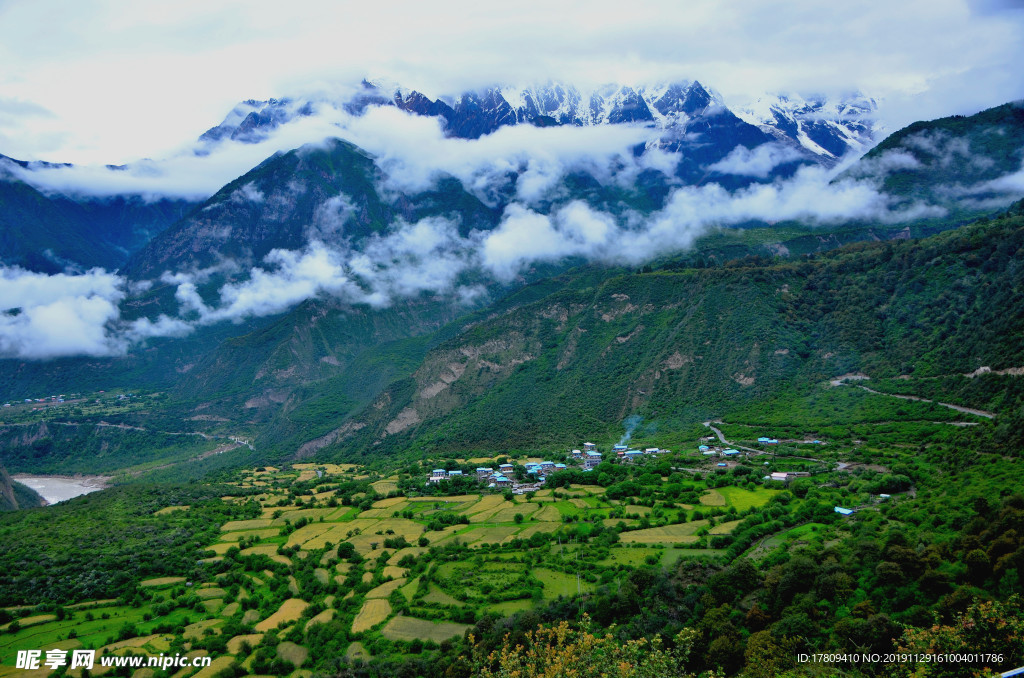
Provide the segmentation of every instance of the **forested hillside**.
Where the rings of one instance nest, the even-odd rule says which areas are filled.
[[[532,449],[546,445],[567,445],[589,435],[617,431],[620,421],[635,413],[658,426],[678,427],[720,415],[736,405],[760,400],[852,372],[864,372],[874,377],[933,377],[1024,366],[1024,273],[1018,264],[1024,240],[1024,221],[1020,202],[1004,216],[922,240],[860,244],[794,261],[748,257],[709,268],[680,271],[654,270],[610,277],[595,284],[579,285],[570,273],[558,279],[560,289],[518,305],[512,296],[506,308],[431,351],[411,378],[394,383],[377,402],[353,419],[336,450],[340,453],[394,454],[413,446],[427,450]],[[1021,403],[1003,401],[1002,412],[1013,417]]]

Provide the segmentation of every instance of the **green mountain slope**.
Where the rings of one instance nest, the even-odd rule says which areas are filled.
[[[762,400],[850,372],[863,371],[877,377],[924,377],[1024,365],[1024,273],[1016,263],[1024,246],[1024,218],[1019,213],[922,240],[859,244],[799,262],[740,260],[727,267],[608,276],[595,285],[575,288],[571,274],[564,278],[565,288],[520,306],[510,297],[506,308],[431,351],[411,378],[393,383],[378,400],[351,421],[345,436],[332,449],[337,453],[399,453],[412,447],[449,450],[538,448],[618,431],[622,418],[635,413],[654,426],[679,427],[717,415],[739,404]]]
[[[1021,170],[1024,159],[1024,104],[1015,101],[969,116],[953,116],[930,121],[916,122],[892,134],[875,147],[847,172],[848,176],[881,176],[883,189],[889,194],[946,203],[959,199],[981,200],[998,194],[983,184]]]
[[[0,155],[0,264],[17,266],[31,270],[50,273],[62,271],[67,267],[84,268],[100,267],[113,270],[125,263],[131,254],[145,245],[154,235],[181,218],[194,206],[194,202],[182,199],[164,198],[151,200],[136,196],[93,197],[83,196],[72,197],[39,190],[7,171],[1,163],[23,164]]]
[[[167,270],[175,271],[212,266],[230,260],[243,266],[261,261],[273,248],[300,249],[312,239],[338,240],[342,238],[356,240],[391,229],[398,218],[413,221],[429,216],[443,215],[458,219],[463,234],[474,228],[489,229],[497,223],[498,214],[465,191],[455,179],[443,179],[433,190],[412,196],[397,194],[384,197],[383,176],[367,153],[348,143],[336,139],[270,157],[255,168],[224,187],[190,215],[155,238],[128,263],[124,270],[132,278],[155,278]]]

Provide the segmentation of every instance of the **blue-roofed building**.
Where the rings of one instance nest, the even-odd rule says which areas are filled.
[[[489,468],[481,467],[476,468],[476,473],[478,477],[487,477],[493,473],[493,469]]]
[[[567,468],[566,464],[562,463],[557,463],[553,466],[555,471],[564,470]]]
[[[554,469],[555,463],[551,461],[541,461],[541,468],[546,471]]]
[[[463,472],[460,470],[453,470],[448,473],[449,478],[454,477],[459,477],[463,476]]]
[[[624,452],[629,448],[624,444],[617,444],[613,446],[613,451],[617,452]]]
[[[698,449],[702,452],[710,449],[709,446],[705,445],[700,445]]]
[[[833,508],[835,512],[844,516],[848,516],[853,514],[855,510],[851,509],[837,506]]]
[[[726,449],[723,453],[724,456],[736,456],[740,454],[740,451],[735,449]]]
[[[717,466],[720,467],[727,467],[727,464],[725,463],[718,463]]]
[[[592,469],[599,465],[602,461],[601,454],[597,452],[587,452],[584,461],[584,467],[588,469]]]

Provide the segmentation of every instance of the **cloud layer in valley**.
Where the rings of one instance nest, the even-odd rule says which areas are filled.
[[[343,238],[344,222],[353,207],[343,194],[327,200],[309,230],[309,244],[298,250],[274,250],[257,265],[244,272],[228,260],[216,270],[166,272],[160,282],[174,287],[179,308],[176,315],[127,322],[120,317],[118,305],[130,292],[129,283],[118,275],[97,270],[81,275],[44,275],[11,268],[0,269],[0,356],[24,358],[49,358],[74,355],[120,355],[147,338],[184,336],[200,326],[282,313],[308,299],[327,297],[346,303],[381,308],[425,292],[467,303],[481,298],[488,283],[513,283],[526,269],[538,263],[572,259],[616,265],[635,265],[691,247],[697,238],[715,228],[757,220],[771,222],[790,220],[826,224],[858,219],[889,223],[943,214],[942,208],[917,203],[896,205],[873,181],[850,178],[835,180],[836,171],[804,166],[790,178],[730,192],[715,183],[674,188],[661,210],[645,216],[628,210],[612,215],[579,200],[562,202],[547,212],[531,202],[532,190],[506,207],[496,229],[461,234],[455,221],[438,217],[392,224],[388,232],[371,236],[356,245]],[[438,137],[440,165],[467,180],[515,161],[491,149],[479,155],[493,164],[472,160],[474,153],[445,155],[444,144],[456,142]],[[430,180],[427,164],[417,164],[438,149],[427,147],[412,155],[379,147],[382,159],[393,153],[394,186],[411,187]],[[198,290],[213,274],[233,270],[235,280],[203,298]],[[1024,192],[1018,172],[986,185],[984,189]],[[270,199],[250,185],[237,190],[239,199],[260,202]],[[736,152],[737,162],[757,165],[761,160]],[[897,158],[882,162],[901,168],[908,160]],[[552,161],[545,171],[560,172],[558,161]]]

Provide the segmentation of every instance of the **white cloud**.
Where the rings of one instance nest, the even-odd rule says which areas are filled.
[[[731,174],[763,178],[767,178],[775,168],[782,164],[800,159],[803,155],[794,148],[774,143],[766,143],[751,149],[741,145],[737,146],[723,159],[708,166],[708,169],[723,174]]]
[[[325,232],[311,229],[311,241],[299,250],[274,250],[242,280],[228,283],[204,300],[197,289],[219,271],[240,271],[232,261],[202,270],[167,272],[160,280],[176,287],[179,315],[129,321],[119,319],[118,304],[125,297],[126,281],[115,275],[96,270],[80,275],[43,275],[15,269],[0,269],[0,356],[26,358],[48,358],[67,355],[116,355],[151,337],[182,337],[202,325],[281,313],[309,299],[328,296],[346,303],[380,308],[427,292],[461,303],[474,303],[487,293],[481,281],[511,282],[533,264],[572,258],[621,265],[635,265],[687,249],[711,229],[757,220],[769,222],[796,220],[812,224],[830,224],[859,219],[890,223],[943,214],[942,208],[923,204],[895,207],[873,180],[835,179],[835,171],[806,166],[787,179],[730,192],[716,184],[675,188],[662,209],[647,217],[630,211],[612,216],[580,201],[572,201],[544,214],[537,206],[519,202],[508,205],[496,230],[461,235],[458,222],[443,218],[428,218],[412,223],[396,222],[387,233],[370,236],[356,250],[344,236],[344,215],[351,207],[345,195],[327,203],[318,219],[339,219],[327,232],[332,238],[319,238]],[[1024,172],[1016,172],[971,190],[1004,191],[1007,195],[1024,193]],[[906,159],[893,156],[892,165],[906,164]]]
[[[119,317],[118,304],[124,297],[123,280],[115,275],[96,269],[81,275],[48,275],[28,272],[18,268],[2,267],[0,274],[0,357],[40,359],[74,355],[106,356],[122,353],[126,343],[110,331],[110,324]]]
[[[302,1],[289,13],[270,0],[228,0],[214,4],[193,0],[154,5],[113,0],[40,0],[30,3],[7,3],[0,7],[0,87],[8,99],[32,105],[0,118],[0,151],[16,157],[98,164],[164,156],[213,125],[240,100],[330,90],[365,77],[386,77],[434,95],[500,83],[523,84],[555,79],[586,85],[615,81],[633,83],[697,78],[720,90],[730,103],[777,90],[829,94],[859,90],[883,99],[891,130],[917,119],[979,109],[1024,96],[1018,65],[1024,60],[1023,19],[1011,1],[909,0],[900,3],[791,1],[784,4],[742,0],[724,6],[715,0],[565,3],[532,0],[492,7],[485,13],[468,0],[395,5]]]

